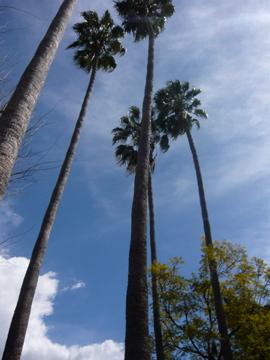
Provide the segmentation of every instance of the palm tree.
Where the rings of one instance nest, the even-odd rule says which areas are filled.
[[[121,118],[120,127],[117,127],[112,130],[113,136],[113,145],[119,144],[116,148],[115,154],[119,164],[125,166],[129,174],[134,174],[136,170],[138,155],[138,150],[141,127],[140,110],[134,106],[129,109],[128,115]],[[154,120],[152,115],[152,129],[150,143],[150,161],[148,185],[148,202],[149,212],[150,232],[151,264],[154,265],[157,261],[157,257],[155,233],[155,218],[152,184],[152,176],[155,166],[155,157],[154,153],[155,149],[155,145],[159,142],[159,135],[156,130]],[[160,316],[159,297],[158,298],[157,280],[155,275],[152,271],[152,287],[153,309],[154,328],[155,338],[155,343],[157,359],[160,360],[164,359],[164,354]]]
[[[81,109],[71,140],[46,212],[40,230],[22,286],[17,304],[11,324],[3,356],[3,360],[16,360],[20,359],[21,354],[35,292],[41,267],[44,257],[48,241],[56,216],[57,211],[63,194],[64,188],[70,172],[76,149],[79,140],[81,128],[86,115],[87,106],[91,95],[96,76],[97,70],[113,71],[116,66],[115,55],[123,55],[125,52],[120,40],[125,35],[123,29],[119,26],[115,26],[108,10],[100,19],[96,12],[89,11],[81,13],[84,21],[74,25],[74,29],[78,36],[77,40],[68,47],[79,49],[75,52],[74,61],[78,67],[91,74],[90,79],[82,105]]]
[[[170,145],[169,138],[176,139],[180,136],[186,134],[192,155],[197,179],[199,196],[206,243],[207,247],[211,250],[213,246],[212,236],[207,207],[201,171],[198,157],[194,142],[191,133],[193,125],[200,127],[199,119],[207,118],[207,114],[200,107],[201,103],[197,96],[201,93],[201,89],[191,88],[188,82],[181,83],[180,81],[169,81],[167,86],[156,93],[154,100],[158,118],[157,122],[161,132],[161,139],[160,143],[162,151],[167,151]],[[218,275],[216,262],[210,255],[208,261],[212,287],[214,296],[215,308],[219,330],[221,338],[221,346],[224,359],[229,360],[233,359],[228,332],[226,320]]]
[[[49,70],[55,56],[58,47],[62,39],[68,20],[71,15],[76,0],[64,0],[58,12],[50,25],[49,29],[40,43],[32,59],[26,68],[15,90],[3,112],[1,113],[0,130],[0,199],[4,196],[11,174],[14,165],[33,111],[39,95],[44,84]]]
[[[129,256],[129,263],[128,284],[126,300],[126,325],[125,348],[125,360],[148,360],[150,357],[150,352],[148,332],[148,301],[147,278],[147,261],[146,238],[147,214],[147,201],[149,164],[151,119],[151,109],[154,75],[154,46],[155,38],[164,29],[166,18],[172,16],[174,11],[174,7],[171,0],[120,0],[115,2],[116,9],[123,20],[123,25],[126,31],[133,34],[135,41],[140,41],[148,37],[148,59],[146,79],[142,111],[142,120],[141,131],[138,149],[138,160],[136,168],[132,209],[131,224],[131,238]]]

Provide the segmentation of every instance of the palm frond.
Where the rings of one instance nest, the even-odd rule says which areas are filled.
[[[200,121],[199,123],[198,119],[195,118],[195,120],[193,117],[192,122],[192,126],[193,124],[198,128],[196,129],[200,129]]]
[[[130,120],[129,116],[126,115],[126,116],[121,117],[120,122],[122,127],[130,126]]]
[[[125,54],[125,49],[122,44],[121,41],[124,36],[124,31],[122,27],[114,24],[114,22],[108,10],[107,9],[101,18],[99,18],[97,13],[93,11],[82,12],[83,21],[74,25],[73,28],[77,35],[77,39],[67,47],[69,49],[73,48],[77,49],[74,55],[74,60],[77,66],[87,72],[91,71],[94,63],[97,64],[97,68],[109,72],[113,71],[117,65],[114,57],[117,55],[122,56]]]
[[[113,19],[112,19],[110,14],[108,10],[106,10],[103,16],[102,16],[100,21],[101,25],[107,26],[108,27],[112,27],[114,24]]]
[[[206,112],[200,108],[201,102],[197,97],[201,92],[201,90],[197,88],[191,88],[189,82],[181,82],[178,80],[173,81],[168,81],[165,88],[163,88],[156,92],[154,99],[154,107],[157,114],[157,125],[161,134],[165,134],[175,140],[179,136],[185,134],[186,130],[190,131],[193,125],[200,127],[199,119],[203,118],[207,118]],[[161,149],[166,149],[167,143],[167,139],[162,137],[161,138]]]
[[[133,146],[129,145],[122,144],[117,146],[115,151],[115,155],[118,161],[119,165],[124,166],[125,166],[127,171],[131,174],[135,172],[137,164],[137,150],[135,150]]]
[[[68,46],[67,47],[66,49],[76,48],[81,46],[81,41],[79,40],[77,40],[75,41]]]
[[[127,33],[133,33],[135,41],[139,41],[143,39],[149,35],[150,28],[153,32],[156,37],[164,28],[167,18],[173,15],[174,11],[174,8],[172,0],[154,0],[156,1],[148,0],[121,0],[119,1],[114,1],[115,8],[119,15],[122,19],[122,25]]]
[[[195,115],[201,118],[203,118],[207,119],[208,117],[207,113],[202,109],[196,109],[194,112]]]
[[[170,146],[169,141],[168,135],[165,134],[161,136],[159,144],[162,152],[166,152],[168,151]]]
[[[117,26],[113,26],[111,32],[111,34],[112,38],[116,39],[119,38],[123,38],[124,36],[124,30],[121,26],[115,25]]]
[[[140,110],[139,108],[135,106],[131,106],[129,109],[129,114],[131,119],[136,123],[140,123]]]
[[[98,25],[99,21],[99,19],[98,14],[94,11],[83,11],[81,14],[81,15],[87,23],[94,25]],[[79,25],[83,23],[79,23],[74,26]]]
[[[137,155],[140,137],[141,128],[141,124],[140,109],[135,106],[131,106],[127,114],[120,119],[120,125],[112,130],[112,134],[113,136],[112,141],[113,145],[120,144],[116,148],[115,154],[119,164],[121,165],[125,165],[128,172],[132,174],[135,170],[137,165]],[[155,167],[155,156],[153,155],[155,151],[155,146],[160,140],[158,129],[156,122],[152,116],[152,122],[151,147],[151,160],[150,158],[151,170],[153,171]],[[152,114],[154,117],[154,112]]]
[[[98,69],[101,69],[108,72],[112,72],[116,67],[117,65],[115,60],[113,56],[108,54],[103,54],[103,55],[99,57],[98,65]]]
[[[131,132],[128,130],[117,127],[112,130],[113,138],[113,145],[115,145],[117,143],[123,143],[127,142],[128,138],[131,137]]]
[[[188,100],[193,98],[197,96],[201,93],[201,89],[197,88],[194,88],[186,92],[186,99]]]

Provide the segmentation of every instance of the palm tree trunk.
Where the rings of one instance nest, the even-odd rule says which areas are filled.
[[[155,338],[155,343],[157,360],[164,360],[164,352],[162,334],[160,314],[160,309],[158,291],[157,280],[156,275],[152,273],[152,287],[153,309],[154,328]],[[157,255],[155,233],[155,219],[154,206],[152,184],[152,176],[149,170],[148,189],[148,199],[149,209],[150,231],[150,236],[151,258],[151,264],[154,265],[157,261]]]
[[[38,279],[46,250],[49,237],[56,218],[57,212],[71,168],[77,146],[79,141],[80,133],[85,116],[89,100],[94,84],[96,73],[96,65],[92,71],[90,80],[82,106],[71,140],[66,156],[63,163],[54,189],[40,229],[39,235],[35,244],[27,271],[21,288],[19,297],[10,327],[4,351],[2,360],[18,360],[20,359],[29,320],[32,304],[38,281]]]
[[[64,0],[58,12],[52,22],[46,34],[38,47],[36,52],[31,61],[25,70],[14,92],[1,116],[0,127],[0,199],[4,196],[15,161],[25,133],[29,123],[30,119],[39,95],[46,79],[48,72],[56,53],[58,47],[62,39],[68,20],[71,15],[76,0]]]
[[[125,349],[125,360],[150,360],[150,352],[148,328],[148,300],[147,277],[147,248],[146,244],[147,214],[147,203],[148,181],[149,163],[150,143],[151,111],[154,71],[154,36],[151,30],[149,35],[148,56],[148,60],[146,81],[142,114],[142,123],[140,141],[138,149],[138,159],[135,178],[131,222],[131,239],[129,255],[129,265],[128,284],[126,300],[126,326]]]
[[[210,257],[208,262],[210,273],[211,283],[214,297],[215,309],[218,325],[219,331],[221,338],[221,347],[224,360],[233,360],[233,356],[229,339],[227,326],[223,303],[220,286],[217,270],[217,265],[215,260]],[[213,248],[213,244],[210,224],[209,220],[207,207],[204,190],[203,182],[198,158],[195,146],[189,129],[187,129],[186,133],[193,158],[196,174],[197,179],[200,202],[202,216],[205,235],[205,239],[207,247]]]

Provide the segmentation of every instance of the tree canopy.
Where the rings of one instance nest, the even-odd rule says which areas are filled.
[[[119,55],[121,56],[125,54],[125,49],[120,41],[124,36],[124,31],[121,26],[115,25],[108,9],[100,19],[98,15],[95,11],[85,11],[80,15],[83,17],[84,21],[75,24],[73,28],[77,35],[77,40],[68,46],[68,49],[73,48],[77,49],[74,55],[74,61],[77,66],[89,73],[92,69],[94,64],[97,63],[97,69],[105,71],[113,71],[117,65],[114,56]]]
[[[119,164],[125,166],[126,166],[127,172],[131,174],[135,172],[137,164],[138,150],[140,136],[141,130],[141,113],[139,108],[135,106],[131,106],[127,114],[120,119],[120,125],[112,130],[113,138],[113,145],[118,144],[115,151],[115,154]],[[155,150],[156,144],[158,144],[160,140],[159,130],[156,123],[154,111],[152,111],[151,129],[150,146],[150,160],[151,170],[154,171],[155,165]]]
[[[215,243],[213,252],[205,246],[202,247],[202,255],[198,273],[192,273],[190,277],[181,276],[182,259],[178,258],[172,259],[168,265],[162,264],[155,264],[152,269],[158,278],[164,339],[165,346],[168,359],[205,359],[216,360],[220,359],[220,344],[216,318],[214,308],[213,295],[209,279],[209,272],[207,264],[207,257],[214,257],[217,263],[228,324],[230,338],[235,360],[255,360],[268,359],[270,351],[270,267],[260,258],[249,258],[245,249],[226,241]]]
[[[139,41],[143,39],[149,35],[149,31],[151,30],[156,37],[164,28],[167,18],[172,16],[174,12],[174,6],[172,0],[157,0],[153,1],[149,0],[124,0],[120,1],[114,1],[116,10],[120,16],[123,20],[123,27],[127,33],[133,33],[135,41]]]
[[[183,135],[195,125],[199,128],[200,124],[199,119],[207,119],[207,114],[201,107],[201,102],[197,97],[201,92],[201,90],[197,88],[191,88],[189,83],[177,80],[167,82],[166,86],[156,92],[154,99],[154,104],[157,115],[157,121],[161,135],[161,143],[160,141],[161,148],[164,152],[168,150],[170,145],[169,142],[169,138],[176,140],[178,136]]]

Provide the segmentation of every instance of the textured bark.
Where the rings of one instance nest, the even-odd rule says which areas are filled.
[[[208,264],[209,266],[211,283],[214,297],[215,309],[218,325],[219,331],[221,338],[221,349],[224,360],[233,360],[233,356],[229,339],[227,326],[220,286],[217,270],[217,265],[214,259],[210,259]],[[205,236],[206,245],[212,249],[213,245],[211,230],[208,214],[207,206],[205,196],[203,182],[198,158],[196,150],[190,131],[187,128],[186,133],[192,155],[196,173],[200,202],[202,216]]]
[[[158,292],[157,280],[156,276],[152,272],[151,282],[152,280],[152,289],[153,309],[154,329],[156,354],[157,360],[164,360],[164,349],[163,344],[161,324],[160,313],[160,308]],[[149,210],[150,232],[150,237],[151,259],[151,264],[154,265],[157,261],[156,239],[155,236],[155,218],[154,205],[152,183],[152,178],[151,173],[149,170],[148,189],[148,198]]]
[[[4,351],[2,360],[18,360],[20,359],[31,310],[33,300],[36,289],[41,266],[44,258],[49,237],[56,218],[57,212],[71,168],[75,153],[79,140],[80,132],[86,113],[89,100],[95,79],[96,69],[94,68],[92,72],[90,80],[82,106],[71,140],[70,144],[63,163],[54,189],[40,229],[38,237],[34,247],[28,268],[24,278],[19,297],[14,313],[10,327]]]
[[[126,326],[125,349],[125,360],[150,360],[150,352],[148,328],[148,300],[147,277],[147,259],[146,240],[147,218],[147,203],[150,139],[151,115],[151,107],[153,87],[154,69],[154,36],[150,32],[149,39],[147,72],[142,114],[142,123],[140,141],[138,149],[138,159],[135,178],[131,222],[131,239],[129,257],[129,265],[128,284],[126,300]]]
[[[58,47],[61,41],[69,18],[77,0],[64,0],[59,10],[52,22],[45,36],[39,45],[35,54],[31,61],[25,70],[1,117],[0,126],[0,199],[2,198],[6,190],[10,176],[27,128],[33,111],[39,95],[44,84],[48,72],[56,53]]]

